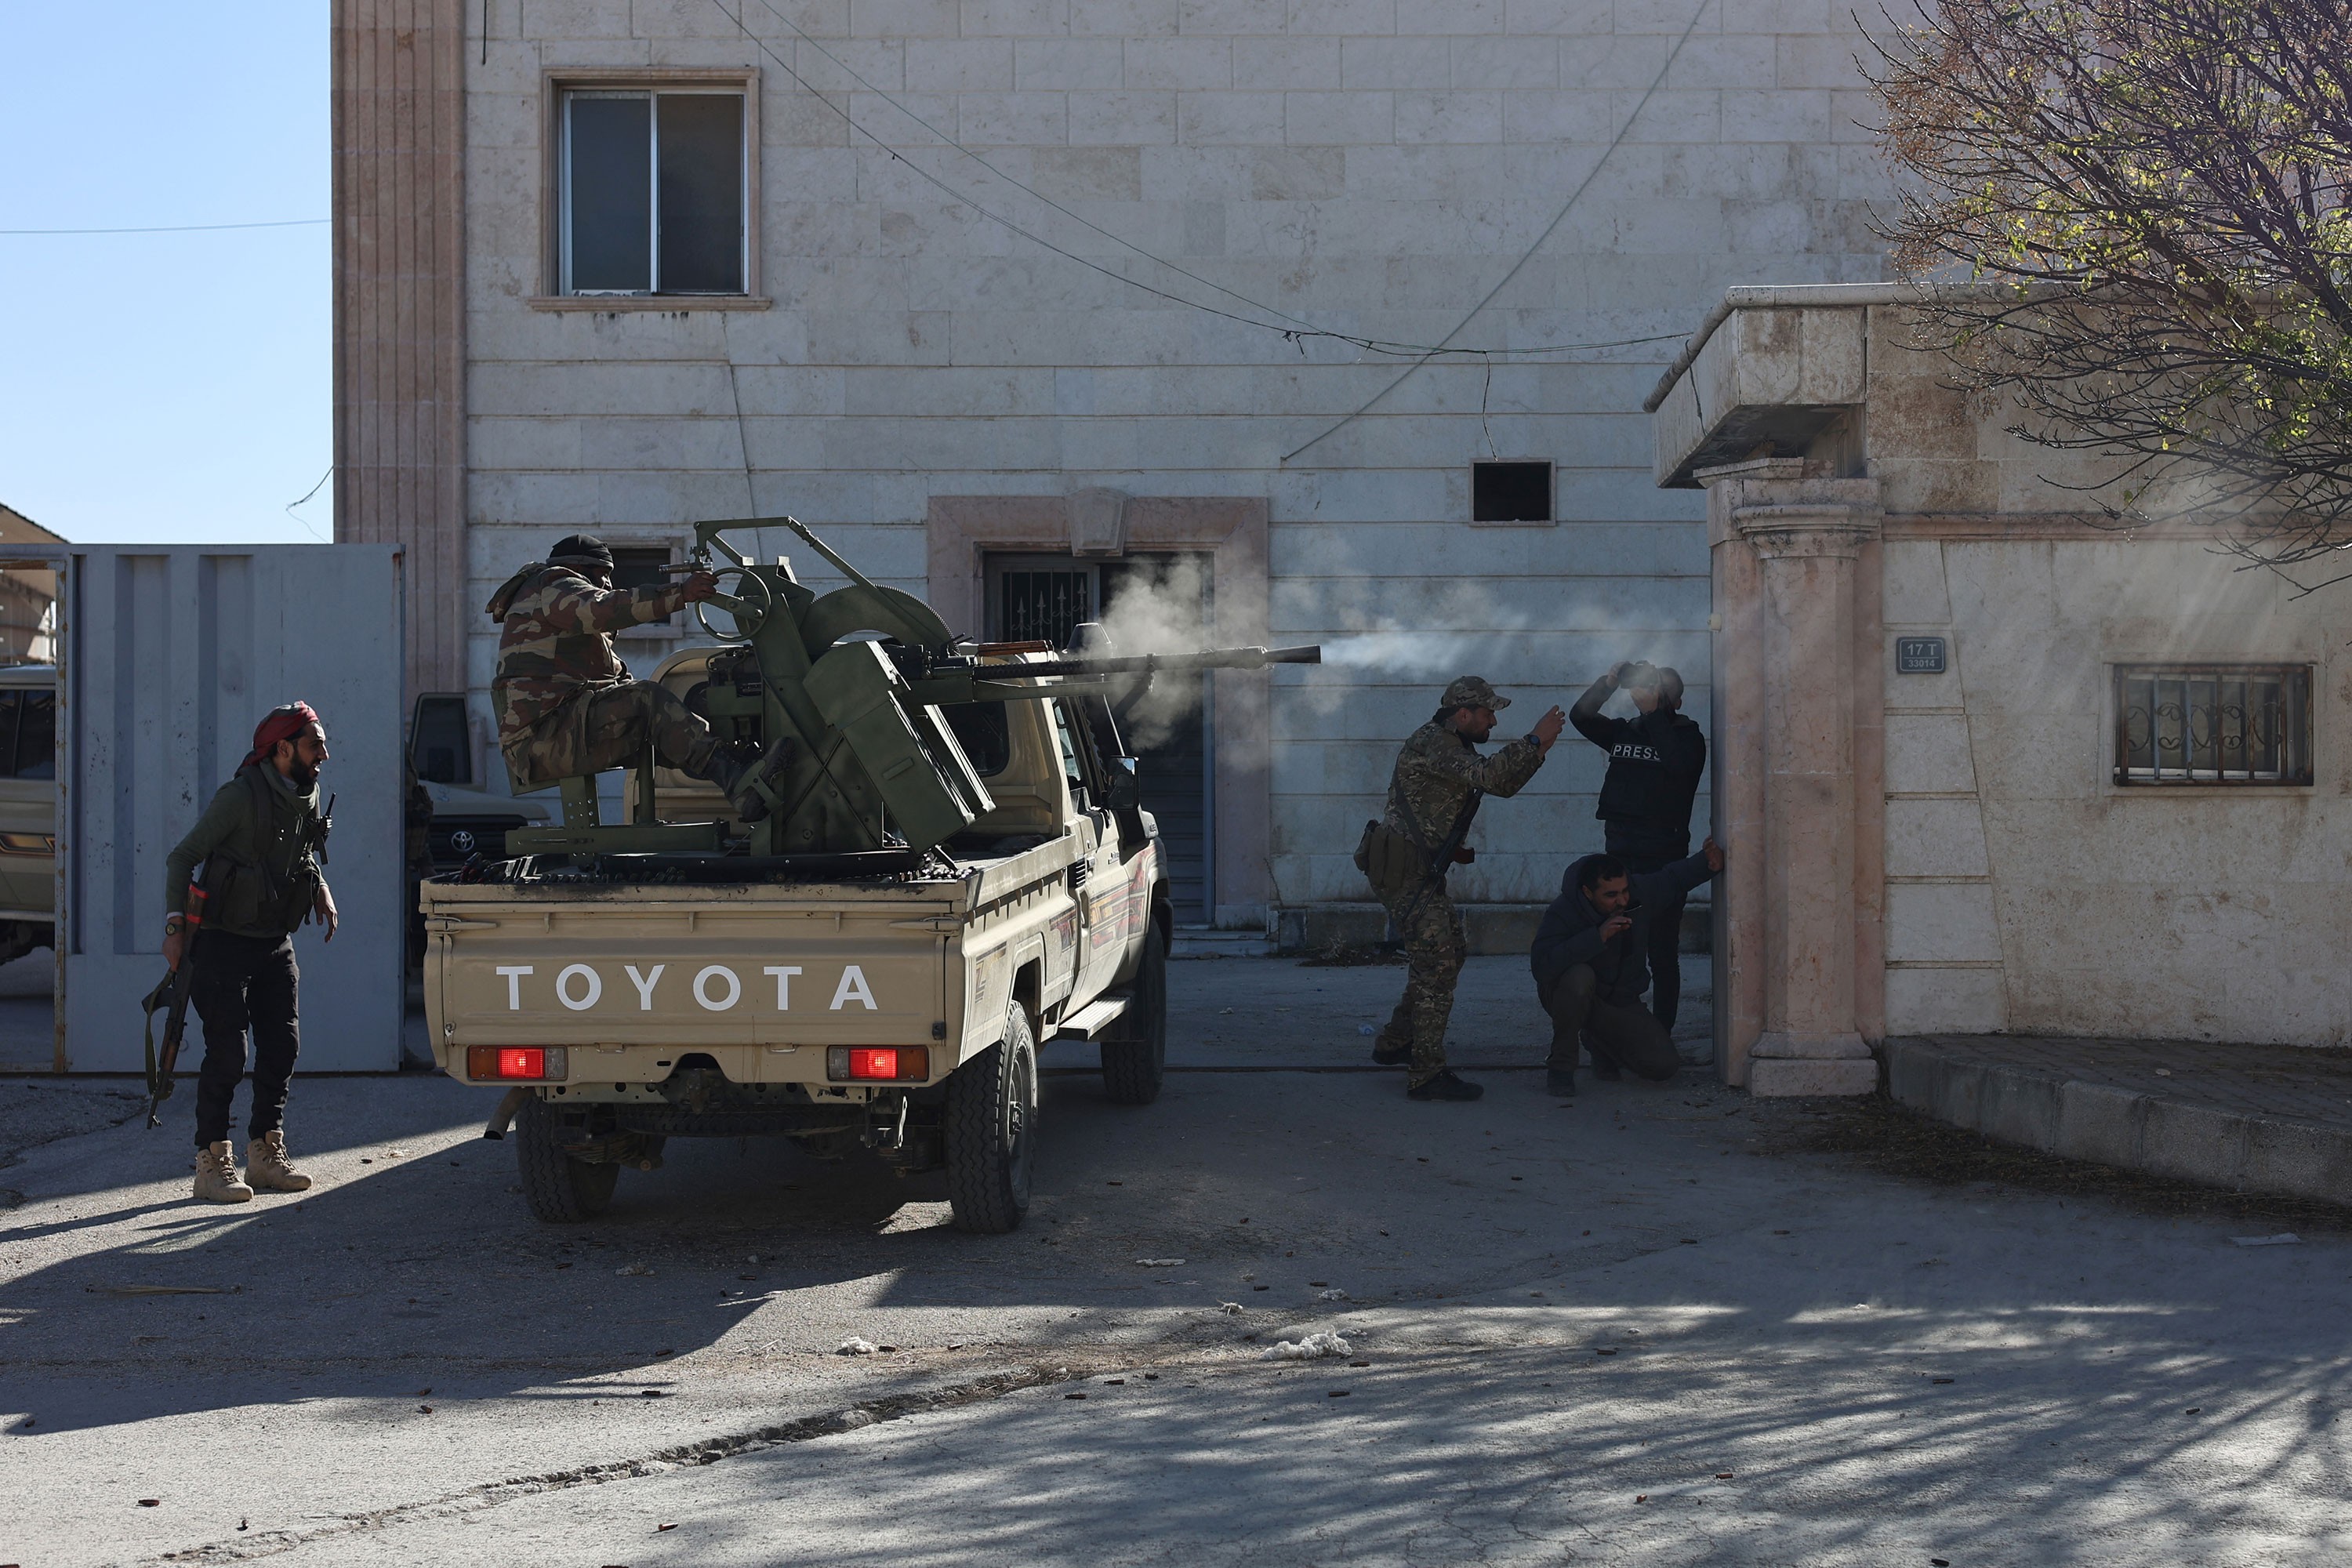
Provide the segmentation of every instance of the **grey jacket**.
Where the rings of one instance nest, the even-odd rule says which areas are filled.
[[[1559,897],[1547,909],[1530,952],[1531,968],[1539,988],[1547,992],[1571,966],[1591,967],[1600,984],[1598,996],[1614,1005],[1628,1005],[1637,1002],[1649,984],[1646,953],[1651,914],[1655,907],[1709,880],[1713,875],[1703,853],[1670,863],[1657,872],[1630,876],[1629,885],[1633,900],[1631,927],[1613,939],[1603,941],[1599,931],[1603,919],[1577,885],[1582,868],[1596,856],[1580,857],[1564,873]]]

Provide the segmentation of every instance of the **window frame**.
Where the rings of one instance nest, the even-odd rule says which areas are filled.
[[[2116,661],[2109,666],[2108,782],[2113,788],[2136,791],[2192,789],[2308,789],[2315,786],[2318,740],[2315,727],[2315,666],[2303,661],[2158,660]],[[2153,776],[2137,774],[2129,758],[2129,683],[2151,679],[2191,680],[2277,680],[2285,689],[2285,702],[2301,740],[2300,757],[2283,748],[2282,766],[2277,773],[2228,776],[2228,771],[2217,768],[2202,774],[2185,766],[2177,776],[2165,776],[2160,761]]]
[[[533,310],[614,312],[641,310],[767,310],[773,303],[761,293],[761,72],[755,68],[652,68],[628,70],[548,69],[541,80],[541,138],[540,292],[527,301]],[[743,180],[742,293],[574,293],[568,290],[567,177],[569,167],[568,105],[572,93],[740,93],[743,103]],[[658,123],[654,168],[654,279],[658,282]]]

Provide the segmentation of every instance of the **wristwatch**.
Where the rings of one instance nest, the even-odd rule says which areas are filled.
[[[1539,737],[1535,731],[1531,731],[1521,738],[1528,742],[1540,747],[1542,742]]]

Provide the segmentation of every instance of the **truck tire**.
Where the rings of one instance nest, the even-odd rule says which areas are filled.
[[[1034,1037],[1025,1011],[1017,1004],[1011,1009],[1003,1042],[963,1064],[949,1078],[944,1133],[949,1195],[955,1228],[981,1234],[1004,1234],[1018,1228],[1030,1204],[1038,1080]]]
[[[1099,1049],[1107,1097],[1117,1104],[1147,1105],[1157,1100],[1164,1081],[1167,1020],[1167,948],[1156,925],[1147,931],[1141,958],[1132,985],[1129,1007],[1120,1021],[1121,1037],[1102,1041]]]
[[[563,1133],[558,1112],[536,1096],[526,1101],[514,1127],[520,1185],[530,1211],[541,1223],[574,1224],[596,1217],[607,1209],[616,1184],[620,1166],[614,1163],[591,1163],[571,1157],[562,1147]]]

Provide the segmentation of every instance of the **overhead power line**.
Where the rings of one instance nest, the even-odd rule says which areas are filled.
[[[1647,344],[1684,339],[1685,332],[1506,349],[1456,349],[1448,343],[1430,345],[1367,337],[1320,327],[1303,318],[1237,292],[1155,254],[1096,224],[1010,174],[869,81],[766,0],[758,0],[761,6],[824,58],[941,142],[1010,185],[1143,259],[1234,300],[1260,315],[1247,316],[1160,289],[1063,247],[992,209],[912,162],[837,104],[781,57],[744,21],[742,0],[731,13],[721,0],[711,1],[776,68],[844,121],[849,129],[953,200],[1045,249],[1123,284],[1174,304],[1260,330],[1278,332],[1303,348],[1305,339],[1321,338],[1349,344],[1369,353],[1427,361],[1440,354],[1509,358]]]
[[[323,218],[218,224],[71,228],[0,228],[0,237],[138,235],[282,228],[327,225],[334,220]]]
[[[1449,352],[1454,339],[1508,286],[1553,235],[1622,142],[1661,85],[1713,0],[1698,0],[1698,5],[1649,85],[1604,148],[1585,178],[1572,189],[1552,220],[1511,268],[1460,321],[1432,352],[1406,368],[1357,408],[1279,459],[1287,463],[1370,410],[1438,353]]]

